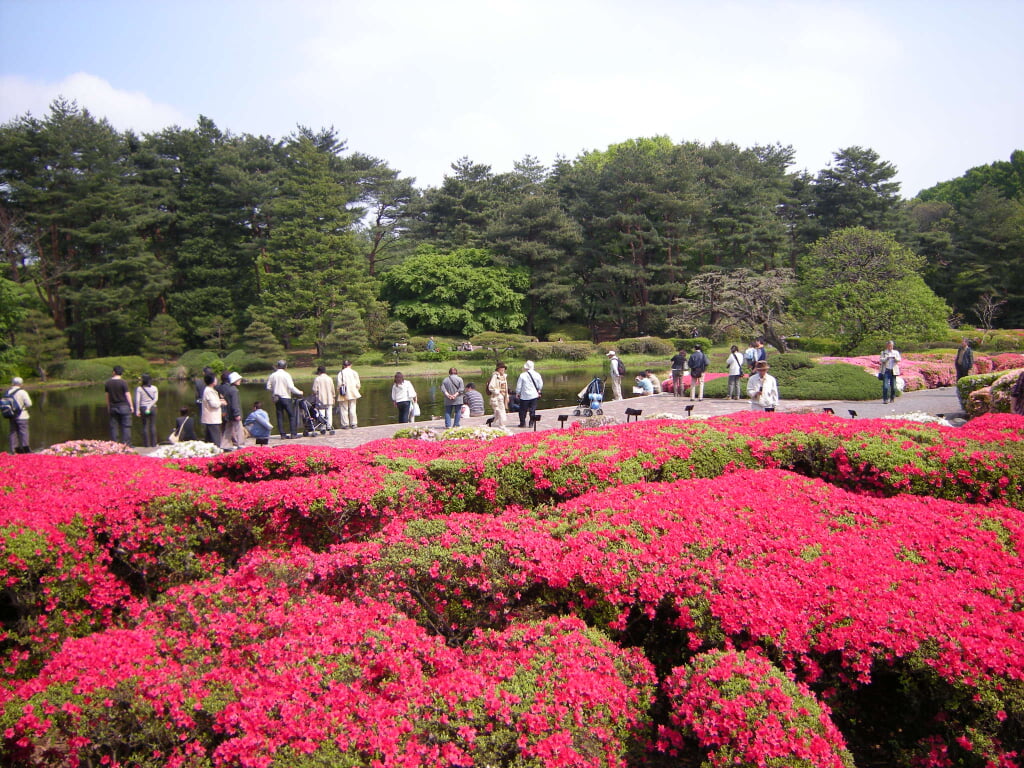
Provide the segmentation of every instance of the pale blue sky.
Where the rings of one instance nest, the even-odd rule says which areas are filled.
[[[544,163],[639,136],[666,135],[677,141],[793,144],[798,168],[818,172],[843,146],[869,146],[898,167],[905,197],[1024,147],[1024,0],[900,2],[621,0],[393,0],[389,2],[229,0],[154,2],[150,0],[0,0],[0,122],[24,114],[45,115],[50,101],[60,93],[121,128],[147,132],[174,125],[191,126],[201,113],[225,130],[284,138],[300,124],[315,128],[334,126],[352,149],[382,158],[423,185],[437,185],[461,155],[503,172],[528,153]]]

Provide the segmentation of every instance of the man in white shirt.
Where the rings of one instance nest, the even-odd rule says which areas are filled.
[[[748,381],[747,391],[751,402],[751,410],[760,411],[774,412],[779,401],[779,393],[777,380],[768,373],[769,366],[767,361],[763,360],[756,363],[754,373]]]
[[[279,431],[283,439],[292,439],[297,438],[297,417],[293,401],[293,396],[302,396],[303,392],[296,387],[290,374],[285,369],[287,363],[283,360],[279,360],[276,365],[276,369],[267,379],[266,388],[270,393],[275,404],[276,416]],[[286,431],[284,418],[287,415],[290,432]]]

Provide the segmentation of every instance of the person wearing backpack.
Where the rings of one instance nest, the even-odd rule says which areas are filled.
[[[709,361],[700,344],[696,344],[693,351],[688,359],[688,366],[690,370],[691,382],[690,396],[692,401],[696,399],[703,400],[704,382],[704,375],[709,363]],[[699,385],[699,398],[697,395]]]
[[[9,434],[9,441],[11,453],[16,454],[30,453],[28,423],[29,415],[28,410],[32,405],[31,399],[27,392],[22,388],[23,382],[22,377],[13,377],[12,386],[7,390],[2,399],[2,407],[3,415],[10,421]]]
[[[620,401],[624,399],[622,393],[622,378],[626,373],[626,368],[618,357],[616,351],[612,350],[606,353],[610,360],[610,367],[609,371],[613,394],[613,398]]]

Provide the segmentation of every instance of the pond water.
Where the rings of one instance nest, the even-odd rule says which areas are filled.
[[[102,384],[48,391],[33,390],[31,383],[27,388],[33,400],[30,422],[30,442],[32,450],[75,439],[110,440],[109,423]],[[363,387],[358,407],[359,424],[363,426],[398,422],[396,410],[390,399],[392,378],[368,378],[366,372],[361,371]],[[189,407],[193,416],[198,417],[193,385],[189,382],[158,381],[157,434],[162,441],[173,430],[180,407]],[[591,381],[596,371],[585,370],[545,375],[540,364],[537,369],[545,379],[543,407],[548,408],[574,406],[577,402],[577,393]],[[424,421],[433,416],[443,417],[443,405],[440,387],[443,376],[409,378],[417,392]],[[243,383],[240,388],[243,411],[248,412],[254,400],[261,400],[274,422],[274,410],[264,383]],[[465,382],[472,382],[483,393],[490,373],[463,375]],[[141,420],[135,419],[133,430],[134,445],[142,445]],[[296,379],[296,385],[308,395],[311,390],[311,380]],[[2,449],[7,450],[7,422],[3,419],[4,439]],[[512,387],[519,372],[510,370],[509,376]],[[136,383],[131,383],[133,398]]]

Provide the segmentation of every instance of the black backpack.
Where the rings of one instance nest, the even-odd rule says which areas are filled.
[[[627,372],[626,368],[620,359],[616,358],[617,368],[620,377],[625,376]]]
[[[19,388],[14,388],[0,397],[0,415],[9,419],[16,419],[20,414],[22,409],[15,396]]]

